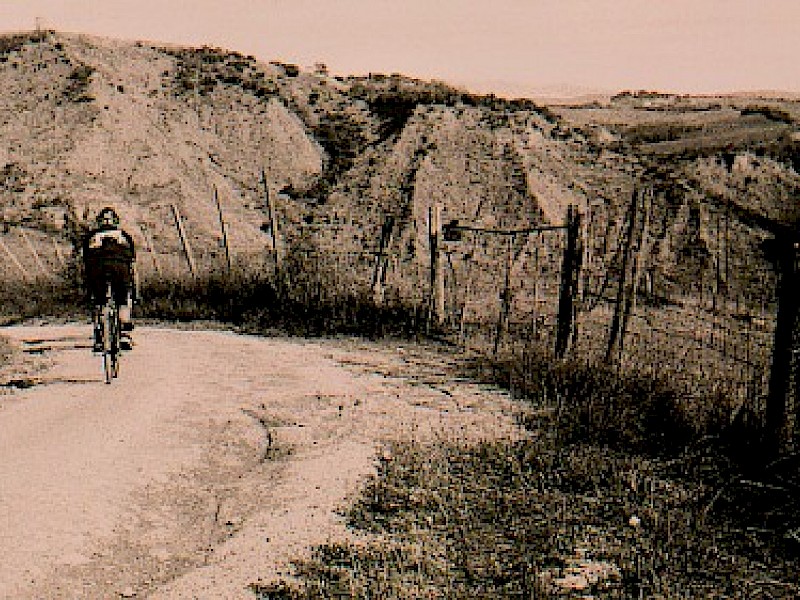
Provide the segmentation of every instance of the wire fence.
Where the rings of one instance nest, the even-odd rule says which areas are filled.
[[[689,396],[726,398],[734,412],[746,405],[763,416],[770,380],[778,303],[776,269],[760,249],[769,233],[743,225],[723,206],[687,207],[678,215],[650,189],[635,190],[628,207],[617,208],[608,203],[596,203],[580,215],[567,213],[563,223],[524,229],[499,229],[472,223],[442,225],[432,208],[427,241],[424,235],[402,237],[391,218],[371,232],[360,231],[360,244],[345,239],[349,233],[332,228],[316,231],[312,227],[287,251],[286,264],[296,291],[324,303],[371,296],[378,304],[398,300],[424,309],[436,332],[468,350],[503,356],[527,346],[558,355],[559,338],[567,331],[570,358],[613,365],[622,372],[637,372],[667,378]],[[570,249],[570,227],[578,227],[579,243]],[[571,266],[576,280],[567,282]]]
[[[354,237],[352,226],[303,225],[291,240],[282,240],[274,205],[270,207],[271,223],[263,245],[251,256],[229,249],[223,211],[217,200],[222,241],[218,248],[194,253],[177,207],[171,206],[177,233],[167,241],[152,236],[146,224],[141,225],[146,257],[156,275],[165,279],[196,269],[224,271],[246,266],[273,278],[283,277],[297,299],[326,304],[347,303],[354,298],[371,299],[375,304],[404,303],[417,312],[425,312],[437,332],[467,349],[500,355],[531,346],[560,356],[568,347],[571,358],[614,365],[622,371],[637,371],[671,379],[692,395],[720,395],[763,414],[770,383],[779,299],[777,269],[762,249],[771,233],[740,221],[726,205],[690,200],[678,206],[653,188],[635,189],[628,206],[596,201],[580,214],[571,209],[561,223],[514,229],[484,227],[477,223],[441,225],[440,213],[431,206],[427,232],[404,232],[393,217]],[[64,266],[68,249],[62,244],[32,239],[33,232],[13,227],[1,235],[0,250],[7,255],[2,268],[23,277],[49,274]]]
[[[651,189],[635,190],[630,206],[622,211],[602,202],[584,213],[581,229],[579,288],[568,315],[564,316],[565,266],[570,261],[568,245],[569,215],[562,226],[521,233],[462,227],[459,241],[444,244],[444,331],[466,348],[503,354],[521,346],[535,346],[554,353],[560,328],[568,319],[570,356],[583,361],[614,364],[620,371],[644,373],[668,379],[690,396],[727,398],[734,412],[746,405],[763,416],[770,380],[778,303],[776,269],[759,248],[769,234],[742,225],[724,207],[686,208],[686,214],[667,214],[670,209]]]
[[[689,391],[705,395],[720,395],[733,400],[736,408],[748,405],[762,416],[768,391],[778,302],[776,270],[760,249],[768,234],[748,228],[732,217],[729,208],[706,203],[684,206],[670,214],[668,203],[651,189],[635,191],[625,214],[620,215],[606,204],[591,206],[587,221],[583,300],[579,313],[576,352],[617,362],[622,369],[635,369],[669,377]],[[615,344],[609,343],[616,314],[620,323]]]

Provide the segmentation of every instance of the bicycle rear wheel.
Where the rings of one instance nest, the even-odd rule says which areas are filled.
[[[103,348],[103,367],[106,384],[110,384],[112,379],[117,376],[118,368],[114,348],[113,334],[114,327],[113,320],[114,322],[113,306],[109,300],[103,307],[102,316]]]
[[[112,372],[112,377],[116,378],[119,374],[119,369],[121,352],[120,339],[120,325],[118,309],[115,303],[112,319],[112,333],[111,337],[112,343],[111,364]]]
[[[106,301],[102,309],[101,322],[103,337],[103,367],[106,384],[110,384],[112,379],[117,377],[119,373],[120,341],[120,325],[118,308],[113,296],[110,284],[107,289]]]

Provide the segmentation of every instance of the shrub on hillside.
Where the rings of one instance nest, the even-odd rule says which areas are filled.
[[[770,120],[781,123],[785,123],[790,125],[794,123],[794,120],[788,112],[771,106],[763,105],[748,105],[740,111],[743,116],[750,115],[761,115]]]
[[[630,127],[625,130],[624,134],[625,140],[632,144],[641,143],[654,143],[678,140],[691,134],[699,131],[703,128],[698,125],[688,125],[672,123],[659,123],[655,124],[643,124]]]
[[[91,84],[94,68],[88,65],[83,64],[75,67],[68,77],[69,82],[64,92],[65,96],[72,102],[91,102],[95,98],[88,93],[88,89]]]
[[[0,62],[5,62],[7,55],[11,53],[19,50],[29,43],[35,43],[40,42],[48,36],[49,32],[44,30],[32,31],[34,32],[5,35],[0,35]]]

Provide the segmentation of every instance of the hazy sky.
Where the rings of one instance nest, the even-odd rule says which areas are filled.
[[[220,46],[269,60],[280,60],[306,66],[323,61],[334,74],[401,73],[428,79],[435,78],[467,86],[477,91],[517,95],[564,86],[582,89],[650,89],[690,93],[765,90],[800,91],[800,0],[0,0],[0,31],[33,30],[38,16],[42,27],[128,39]]]

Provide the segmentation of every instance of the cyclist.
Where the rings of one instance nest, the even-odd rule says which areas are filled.
[[[120,227],[120,218],[112,207],[104,207],[96,216],[95,227],[88,232],[83,241],[83,254],[85,282],[88,299],[93,310],[94,344],[94,351],[102,351],[102,334],[100,324],[100,314],[106,298],[106,285],[110,282],[113,294],[119,308],[121,331],[120,345],[122,349],[130,350],[132,346],[130,333],[133,329],[131,318],[132,305],[137,293],[138,284],[135,263],[135,246],[132,237]]]

